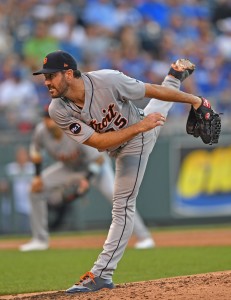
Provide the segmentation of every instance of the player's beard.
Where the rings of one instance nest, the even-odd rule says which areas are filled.
[[[49,85],[47,86],[49,90],[50,94],[52,98],[58,98],[65,97],[65,95],[66,95],[69,88],[69,86],[67,82],[66,82],[64,78],[62,78],[58,87],[53,87],[55,86]]]

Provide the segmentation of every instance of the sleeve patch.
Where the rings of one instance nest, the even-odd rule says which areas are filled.
[[[78,123],[72,123],[69,127],[70,131],[74,134],[78,134],[81,130],[81,125]]]

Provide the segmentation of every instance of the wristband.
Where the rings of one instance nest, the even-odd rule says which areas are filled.
[[[94,172],[93,174],[91,171],[88,171],[87,175],[86,173],[86,179],[89,180],[94,176]]]
[[[36,163],[34,164],[35,168],[35,175],[38,176],[41,174],[41,165],[42,167],[41,163]]]

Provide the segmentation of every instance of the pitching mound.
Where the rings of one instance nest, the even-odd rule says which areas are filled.
[[[227,272],[219,272],[189,276],[177,277],[165,279],[131,283],[117,285],[115,289],[111,290],[107,289],[92,293],[84,293],[71,295],[67,295],[64,291],[50,292],[35,294],[8,296],[4,296],[0,297],[1,300],[5,299],[7,300],[12,299],[19,300],[67,300],[65,299],[74,300],[126,300],[134,299],[145,300],[149,299],[158,300],[197,300],[201,299],[208,300],[231,300],[231,271]]]
[[[112,290],[102,290],[92,293],[84,293],[71,295],[67,295],[64,291],[57,291],[18,295],[10,295],[0,296],[0,300],[22,300],[74,300],[134,300],[216,300],[231,300],[231,271],[225,272],[218,272],[188,276],[170,278],[143,282],[129,283],[116,285],[116,288]],[[209,246],[224,245],[231,246],[230,229],[214,229],[210,230],[197,230],[177,232],[162,232],[153,234],[158,247],[180,246]],[[68,237],[62,238],[58,237],[52,238],[50,247],[54,249],[61,248],[75,248],[94,247],[101,247],[106,237],[105,236],[88,236]],[[0,245],[0,249],[17,249],[23,240],[13,241],[6,241]],[[135,241],[133,237],[129,243],[128,247],[133,247]],[[190,232],[190,240],[188,237]]]

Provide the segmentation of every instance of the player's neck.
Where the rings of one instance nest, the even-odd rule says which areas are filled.
[[[76,79],[75,83],[71,85],[70,86],[66,95],[64,96],[66,97],[71,101],[77,105],[78,107],[82,107],[84,106],[85,94],[84,83],[82,79],[83,78],[79,78],[77,79]]]

